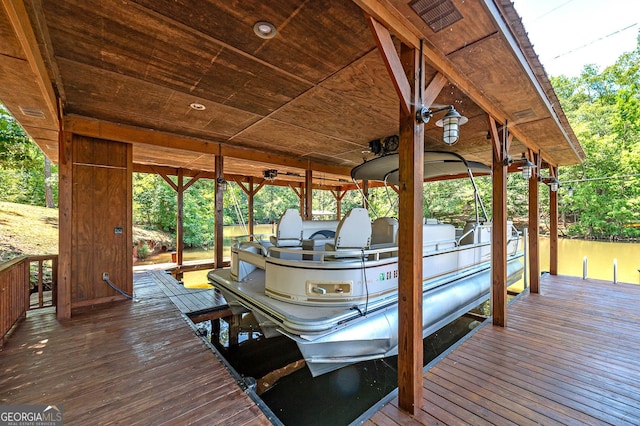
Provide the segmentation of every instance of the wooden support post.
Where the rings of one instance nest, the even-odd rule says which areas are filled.
[[[399,175],[400,185],[399,208],[399,281],[398,308],[399,312],[398,325],[398,385],[399,389],[398,400],[400,408],[411,414],[419,412],[422,400],[423,345],[422,340],[422,279],[423,199],[424,137],[424,125],[416,123],[416,111],[419,106],[419,92],[424,85],[419,78],[420,59],[418,50],[407,46],[403,42],[401,46],[400,59],[411,87],[411,105],[410,112],[400,106],[400,120]]]
[[[177,173],[177,217],[176,240],[177,264],[180,267],[183,263],[184,234],[184,170],[180,168]]]
[[[254,177],[248,177],[248,183],[246,187],[243,181],[236,177],[232,179],[234,179],[238,185],[248,197],[248,218],[250,239],[253,240],[254,228],[255,230],[254,221],[254,197],[263,187],[267,182],[264,178],[258,186],[254,188]]]
[[[506,161],[508,150],[508,144],[507,125],[504,126],[502,132],[498,132],[495,119],[489,115],[489,127],[492,140],[493,161],[492,168],[493,175],[492,186],[493,195],[492,200],[492,279],[492,288],[491,292],[492,302],[492,311],[493,325],[505,327],[507,323],[507,311],[506,307],[507,295],[506,284],[507,280],[506,249],[507,219],[506,206],[506,194],[507,166]]]
[[[197,172],[186,184],[184,181],[184,169],[181,168],[176,170],[177,179],[177,183],[174,183],[169,176],[162,169],[152,166],[151,167],[152,171],[161,176],[165,181],[177,194],[177,198],[176,247],[176,263],[179,267],[183,264],[184,234],[184,192],[200,178],[203,172]],[[180,280],[182,276],[181,272],[178,272],[176,274],[176,279]]]
[[[558,271],[558,191],[550,191],[550,198],[549,196],[550,207],[550,275],[557,275]],[[557,167],[551,168],[551,175],[557,178]]]
[[[235,314],[230,317],[229,318],[228,341],[229,346],[237,346],[239,342],[240,327],[242,316],[241,314]]]
[[[539,249],[539,183],[538,179],[540,168],[540,156],[534,153],[533,159],[537,166],[533,171],[533,175],[529,182],[529,269],[530,277],[529,275],[530,293],[539,293],[540,289],[540,272]]]
[[[363,180],[362,183],[362,191],[364,199],[363,200],[363,207],[368,209],[369,207],[369,184],[368,180]]]
[[[255,194],[254,189],[254,178],[249,176],[248,181],[248,190],[247,194],[248,200],[248,231],[250,236],[253,236],[249,239],[253,240],[254,228],[254,198]]]
[[[291,185],[289,186],[297,196],[299,200],[299,208],[300,214],[304,219],[305,210],[305,206],[304,199],[305,195],[304,193],[304,189],[301,183],[298,189],[297,188]]]
[[[211,326],[211,340],[214,341],[214,340],[218,343],[220,343],[220,333],[221,327],[220,322],[220,318],[216,319],[214,319],[210,320]]]
[[[305,207],[303,216],[304,220],[312,220],[312,204],[313,200],[312,195],[313,191],[312,170],[308,168],[305,172],[305,198],[304,203]]]
[[[221,268],[223,264],[223,220],[224,198],[224,193],[218,184],[216,184],[214,203],[214,235],[215,265],[216,268]],[[215,155],[215,171],[216,181],[224,176],[223,165],[223,157],[220,155]]]
[[[337,188],[339,189],[331,190],[331,192],[334,197],[336,201],[336,220],[340,220],[342,216],[341,205],[342,200],[346,194],[347,191]]]
[[[57,282],[56,310],[58,319],[67,319],[71,317],[71,295],[72,261],[73,223],[72,219],[73,179],[72,138],[71,133],[63,132],[61,128],[59,135],[59,193],[58,197],[59,207],[59,243],[58,266],[57,271],[58,275]]]

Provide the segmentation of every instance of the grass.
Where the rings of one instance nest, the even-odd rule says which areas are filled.
[[[5,261],[21,255],[41,255],[58,253],[58,210],[42,207],[4,202],[0,202],[0,261]]]
[[[42,207],[4,202],[0,202],[0,263],[21,255],[45,255],[58,253],[58,209],[53,209]],[[173,244],[171,236],[160,232],[134,227],[133,234],[133,241],[158,241],[168,246]]]

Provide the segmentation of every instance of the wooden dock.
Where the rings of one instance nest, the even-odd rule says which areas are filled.
[[[398,409],[397,399],[392,399],[365,422],[370,425],[417,424],[616,424],[640,424],[640,311],[640,286],[564,277],[544,277],[540,295],[525,294],[508,307],[508,326],[504,329],[487,324],[431,365],[425,374],[423,403],[417,416],[410,416]],[[63,407],[65,424],[129,423],[269,424],[269,419],[226,369],[208,345],[195,335],[192,327],[157,284],[158,275],[148,272],[136,275],[135,289],[138,302],[122,302],[84,309],[75,313],[71,320],[59,322],[51,310],[31,312],[8,339],[0,355],[0,404],[57,404]]]
[[[15,404],[46,404],[62,406],[65,424],[77,425],[114,423],[133,424],[201,424],[268,425],[270,421],[251,398],[240,386],[207,344],[195,334],[194,329],[159,288],[149,274],[136,274],[135,287],[137,302],[118,302],[74,312],[73,319],[59,322],[51,309],[31,312],[8,338],[0,355],[0,405]]]
[[[148,279],[152,279],[182,313],[186,314],[194,322],[199,322],[214,319],[222,318],[233,315],[222,295],[213,289],[192,289],[186,288],[181,284],[171,275],[165,271],[159,270],[146,272],[147,277],[142,276],[135,280]]]
[[[508,307],[508,321],[506,329],[487,324],[425,372],[423,383],[423,403],[417,415],[411,416],[399,411],[396,397],[368,420],[368,425],[415,424],[512,424],[517,425],[540,424],[606,424],[623,425],[640,424],[640,286],[574,278],[549,276],[542,279],[541,294],[525,294]]]

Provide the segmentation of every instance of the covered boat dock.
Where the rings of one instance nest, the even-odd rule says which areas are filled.
[[[400,219],[399,241],[400,341],[399,407],[415,415],[423,403],[420,312],[421,263],[423,158],[425,149],[450,150],[493,168],[493,270],[492,275],[493,325],[507,327],[505,256],[506,174],[526,158],[537,165],[536,174],[529,182],[530,274],[532,293],[539,293],[538,224],[538,191],[557,176],[557,167],[581,162],[584,155],[510,0],[399,1],[393,0],[242,2],[242,8],[227,2],[159,2],[142,0],[118,2],[3,0],[0,17],[0,99],[47,155],[59,165],[59,241],[57,315],[62,330],[86,309],[117,301],[130,305],[101,279],[106,271],[125,293],[132,294],[132,172],[160,173],[175,188],[178,198],[198,178],[216,179],[216,266],[222,265],[222,182],[236,179],[250,196],[275,176],[264,171],[278,170],[276,183],[291,186],[300,198],[303,217],[311,218],[313,189],[330,188],[337,198],[349,187],[349,172],[369,154],[370,142],[398,135]],[[449,136],[445,145],[435,114],[452,107],[468,119],[456,141]],[[557,197],[551,192],[552,237],[551,274],[556,273]],[[178,242],[181,232],[178,210]]]

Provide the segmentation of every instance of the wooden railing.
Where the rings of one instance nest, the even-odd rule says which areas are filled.
[[[42,255],[40,256],[28,256],[26,260],[29,264],[30,274],[29,282],[30,302],[29,310],[38,309],[47,307],[56,306],[57,300],[57,277],[58,255]]]
[[[56,305],[57,287],[57,269],[58,255],[45,255],[43,256],[21,256],[0,265],[0,348],[4,342],[4,338],[18,320],[26,316],[26,312],[31,309],[37,309]]]

